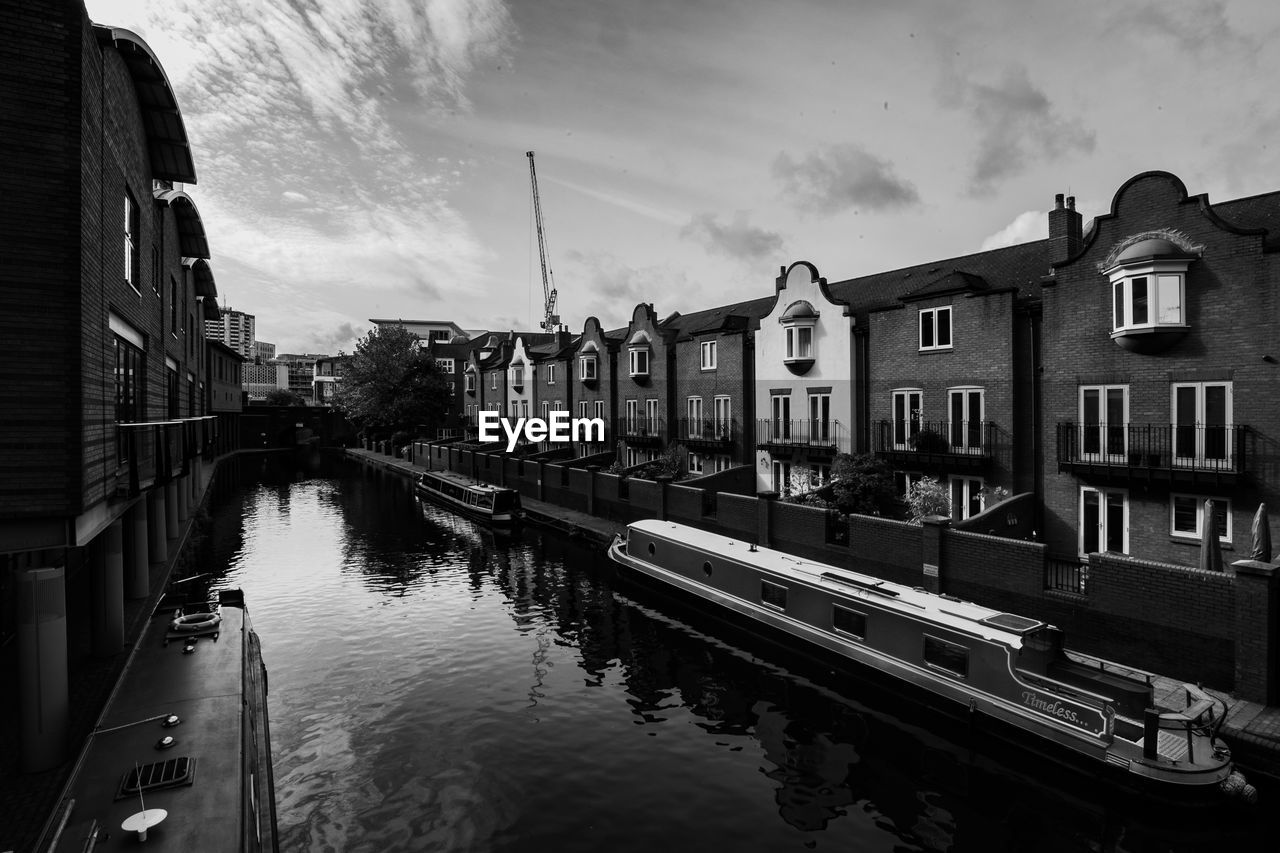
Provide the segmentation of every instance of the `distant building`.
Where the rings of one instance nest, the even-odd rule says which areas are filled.
[[[276,344],[260,341],[255,339],[253,346],[252,357],[255,362],[260,363],[265,363],[276,357]]]
[[[333,397],[350,357],[346,356],[322,356],[317,358],[313,366],[313,393],[312,398],[315,405],[322,406],[332,405]]]
[[[287,365],[271,362],[261,364],[249,363],[242,365],[242,388],[247,393],[249,401],[262,401],[273,390],[289,387],[289,377]]]
[[[285,370],[283,386],[296,393],[310,405],[314,402],[314,384],[315,366],[318,360],[327,359],[328,355],[320,354],[279,354],[272,363],[278,366],[283,366]]]
[[[207,339],[220,341],[238,352],[246,358],[254,357],[255,330],[256,322],[255,315],[222,307],[218,320],[205,320],[205,331]]]
[[[376,319],[371,318],[369,322],[374,323],[378,328],[399,326],[415,334],[427,345],[436,342],[447,343],[460,336],[465,337],[472,337],[468,333],[455,323],[450,321],[388,319]]]

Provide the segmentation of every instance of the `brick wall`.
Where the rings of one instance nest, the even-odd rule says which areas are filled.
[[[674,343],[674,416],[677,424],[688,415],[689,397],[699,397],[702,402],[702,419],[711,421],[715,416],[715,397],[729,396],[734,441],[724,450],[688,447],[692,451],[709,456],[727,454],[736,464],[749,464],[753,461],[754,439],[753,425],[754,387],[749,361],[749,340],[745,332],[731,332],[698,336]],[[701,366],[701,344],[705,341],[714,341],[716,345],[716,368],[704,371]]]

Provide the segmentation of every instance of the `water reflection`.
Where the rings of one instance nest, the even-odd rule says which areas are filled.
[[[301,474],[268,458],[227,473],[212,522],[210,561],[222,585],[244,586],[271,670],[271,711],[284,850],[645,850],[656,848],[974,850],[1118,851],[1252,849],[1257,836],[1249,824],[1220,827],[1211,820],[1145,823],[1092,788],[1088,773],[1070,783],[1025,756],[1006,756],[958,723],[910,708],[902,696],[825,669],[682,609],[664,597],[620,582],[600,552],[554,535],[497,536],[416,498],[403,479],[351,464]]]

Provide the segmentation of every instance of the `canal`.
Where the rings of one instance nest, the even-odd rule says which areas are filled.
[[[1262,812],[1159,809],[1132,802],[1080,773],[1002,746],[984,733],[890,691],[825,669],[788,650],[773,648],[614,576],[600,551],[536,529],[505,538],[417,499],[401,477],[337,458],[298,467],[289,455],[243,456],[220,471],[201,565],[217,588],[242,587],[266,658],[280,834],[284,851],[517,850],[595,851],[760,850],[1204,851],[1265,849]]]

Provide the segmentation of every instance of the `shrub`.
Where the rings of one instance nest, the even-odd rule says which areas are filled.
[[[923,518],[930,516],[939,516],[950,517],[951,513],[950,491],[946,485],[931,477],[924,477],[908,489],[906,499],[913,523],[920,523]]]
[[[933,453],[946,453],[949,449],[949,444],[945,436],[933,429],[924,429],[909,438],[909,444],[916,452]]]

